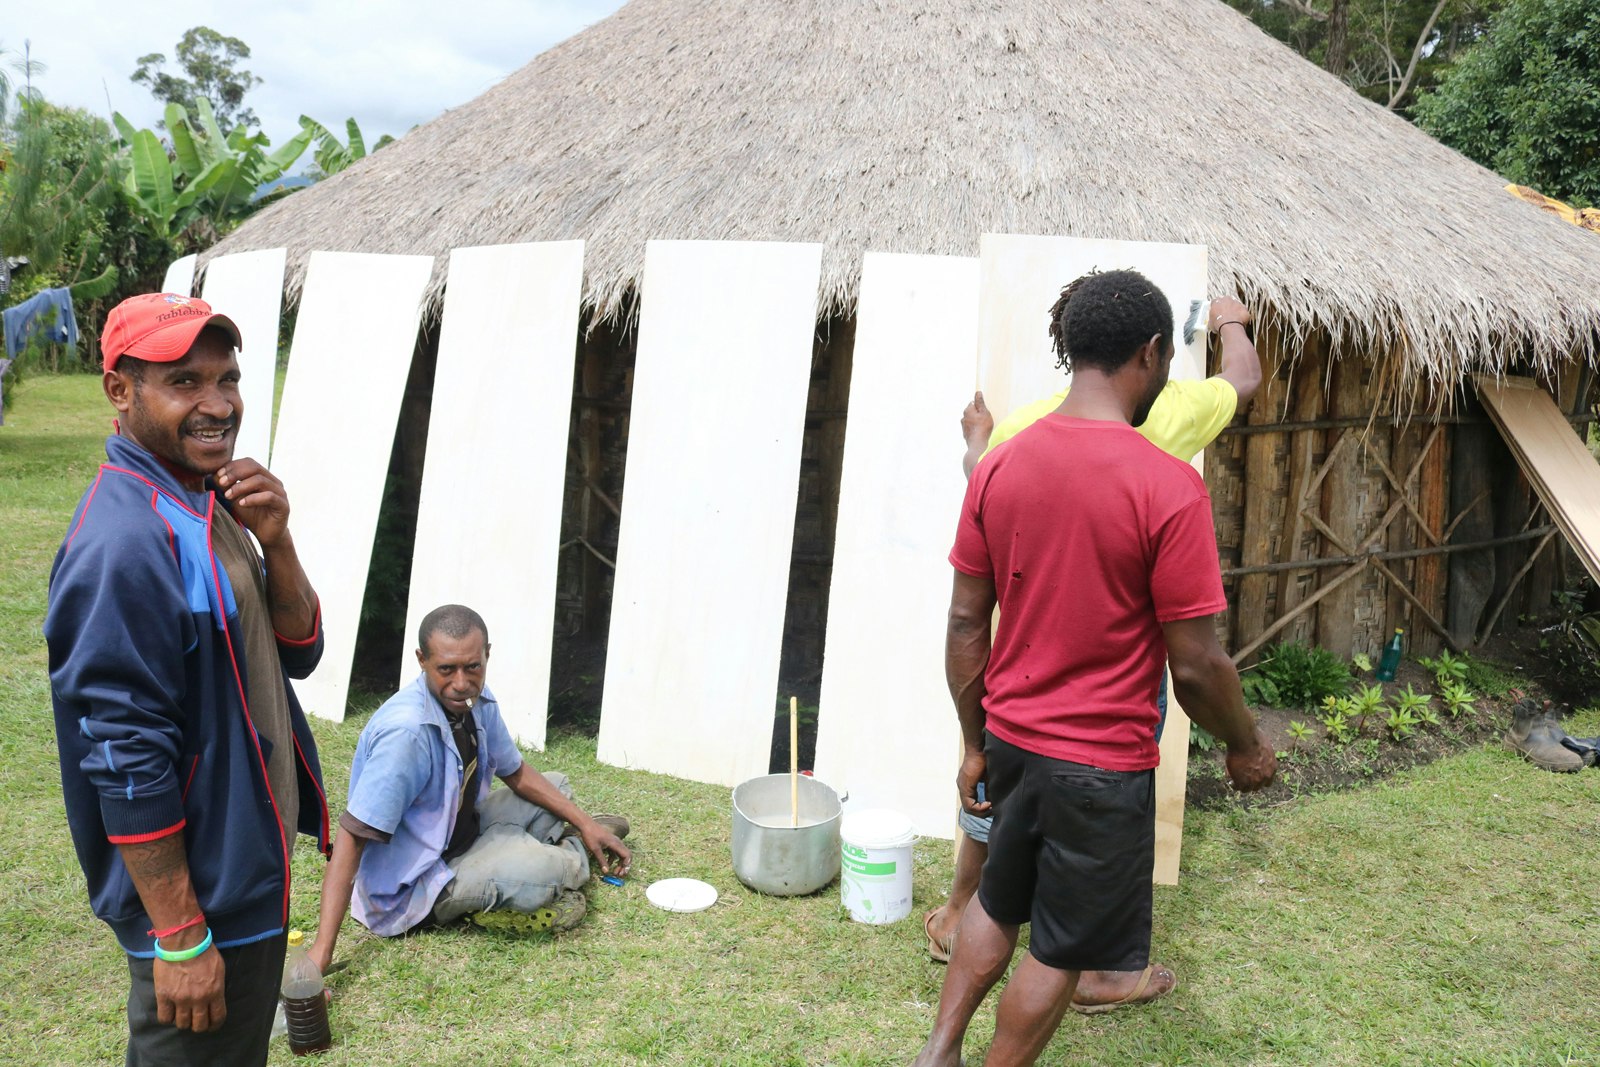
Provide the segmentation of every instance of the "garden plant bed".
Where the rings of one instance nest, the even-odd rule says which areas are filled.
[[[1368,717],[1355,736],[1340,744],[1319,720],[1320,709],[1256,706],[1251,708],[1279,756],[1279,776],[1270,788],[1243,797],[1226,786],[1224,752],[1219,744],[1192,743],[1186,803],[1204,809],[1242,803],[1248,806],[1276,805],[1303,794],[1331,792],[1362,786],[1503,737],[1520,694],[1573,707],[1584,707],[1595,695],[1550,647],[1542,647],[1539,630],[1524,630],[1496,637],[1470,657],[1494,684],[1474,688],[1472,709],[1452,718],[1441,702],[1434,673],[1412,659],[1403,659],[1393,682],[1382,683],[1386,701],[1392,706],[1397,695],[1409,690],[1431,695],[1440,720],[1437,725],[1418,725],[1409,737],[1391,738],[1382,713]],[[1354,670],[1353,689],[1377,683],[1372,671]],[[1310,732],[1296,739],[1292,726],[1301,722]],[[1526,764],[1530,774],[1546,773]]]

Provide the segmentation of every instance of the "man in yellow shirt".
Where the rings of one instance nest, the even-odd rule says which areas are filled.
[[[1208,327],[1220,344],[1219,373],[1200,381],[1168,381],[1138,432],[1164,451],[1188,463],[1249,405],[1262,380],[1261,360],[1246,330],[1251,313],[1235,298],[1219,298],[1211,303]],[[947,903],[924,916],[930,956],[947,963],[965,908],[976,891],[988,852],[988,819],[975,817],[963,811],[956,872]],[[1146,1003],[1169,992],[1177,982],[1171,969],[1152,963],[1142,971],[1082,971],[1072,1002],[1074,1011],[1094,1015],[1132,1004]],[[961,423],[967,447],[962,466],[968,477],[983,456],[1033,423],[1056,412],[1071,387],[1017,409],[997,426],[979,391],[963,412]]]

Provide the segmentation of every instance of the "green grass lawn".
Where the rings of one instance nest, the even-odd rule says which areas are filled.
[[[1179,989],[1154,1007],[1088,1019],[1069,1014],[1042,1062],[1229,1065],[1600,1064],[1600,1001],[1590,984],[1600,967],[1600,771],[1551,776],[1492,746],[1444,760],[1364,791],[1302,798],[1277,808],[1189,812],[1180,887],[1156,889],[1156,957],[1178,971]],[[570,773],[587,808],[631,815],[636,869],[624,888],[590,885],[591,915],[575,933],[555,940],[519,941],[468,929],[383,941],[347,921],[339,953],[351,966],[333,978],[335,1047],[321,1064],[905,1064],[928,1032],[944,970],[926,959],[917,916],[940,901],[952,868],[948,842],[917,843],[914,917],[889,927],[866,927],[841,916],[836,886],[808,899],[775,899],[747,892],[733,876],[728,853],[729,805],[727,790],[597,765],[592,739],[559,734],[533,764]],[[9,993],[0,999],[0,1064],[120,1063],[126,965],[107,929],[91,917],[61,810],[41,629],[49,565],[76,500],[93,473],[110,417],[94,376],[33,377],[23,385],[0,436],[0,840],[0,929],[5,930]],[[654,878],[682,875],[712,882],[722,899],[706,913],[673,916],[650,907],[643,890]],[[342,724],[315,723],[332,798],[339,808],[363,713]],[[314,928],[321,859],[303,842],[295,860],[294,921]],[[968,1038],[968,1060],[978,1061],[994,1021],[986,1007]],[[1600,711],[1587,710],[1570,729],[1600,734]],[[270,1062],[293,1061],[280,1041]]]

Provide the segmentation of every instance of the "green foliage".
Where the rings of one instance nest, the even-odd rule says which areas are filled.
[[[101,246],[107,234],[101,223],[105,209],[115,197],[115,175],[108,145],[109,133],[103,122],[81,111],[59,108],[37,99],[24,101],[16,141],[5,151],[6,165],[0,183],[0,244],[9,254],[28,256],[32,272],[59,273],[65,281],[76,281],[86,263],[99,266]]]
[[[1288,732],[1293,741],[1298,744],[1310,736],[1310,728],[1306,723],[1296,720],[1291,720],[1288,725]]]
[[[315,145],[313,152],[315,167],[314,177],[326,177],[340,172],[368,154],[364,137],[356,120],[352,117],[346,120],[346,131],[347,141],[342,142],[331,130],[307,116],[301,114],[299,121],[302,130],[308,134]]]
[[[1509,179],[1579,206],[1600,204],[1600,60],[1600,0],[1510,0],[1491,22],[1482,40],[1461,57],[1434,90],[1417,101],[1416,113],[1419,124],[1442,141]]]
[[[1418,724],[1438,725],[1439,721],[1437,710],[1433,707],[1431,694],[1418,693],[1409,685],[1395,697],[1396,707],[1410,714]]]
[[[1556,591],[1554,598],[1558,613],[1556,622],[1545,629],[1542,641],[1561,670],[1574,686],[1590,691],[1600,691],[1600,614],[1585,614],[1585,606],[1590,602],[1592,586],[1587,578],[1580,578],[1572,587]]]
[[[1431,0],[1227,0],[1230,5],[1250,17],[1261,28],[1374,101],[1399,110],[1408,107],[1418,89],[1432,85],[1484,31],[1488,19],[1506,0],[1450,0],[1442,6]],[[1344,33],[1335,30],[1342,21]]]
[[[1460,657],[1466,664],[1464,682],[1470,689],[1494,699],[1504,698],[1513,690],[1524,684],[1508,666],[1464,653]]]
[[[1389,708],[1385,721],[1385,728],[1391,739],[1397,742],[1407,739],[1414,734],[1419,722],[1417,716],[1410,710],[1397,704]]]
[[[1352,657],[1352,666],[1357,670],[1361,672],[1371,672],[1373,669],[1373,664],[1369,656],[1365,653],[1355,653]]]
[[[1358,732],[1355,724],[1350,721],[1353,709],[1351,698],[1330,695],[1324,698],[1317,718],[1324,727],[1330,740],[1341,745],[1347,744],[1355,738]]]
[[[257,209],[262,202],[253,199],[257,187],[281,177],[302,155],[312,140],[311,132],[302,130],[277,150],[268,152],[271,142],[264,133],[250,133],[242,124],[224,135],[207,99],[200,97],[194,121],[183,106],[169,103],[164,118],[172,143],[171,155],[153,130],[134,128],[121,114],[112,117],[127,148],[128,168],[123,187],[125,194],[155,235],[177,241],[185,248],[204,246]]]
[[[21,53],[0,44],[0,130],[5,127],[9,119],[12,102],[19,92],[23,103],[37,99],[36,92],[32,86],[32,79],[48,70],[45,64],[32,58],[30,41],[25,41]],[[19,80],[24,88],[17,90],[16,85]]]
[[[1296,642],[1273,646],[1243,682],[1247,701],[1281,707],[1313,707],[1329,696],[1337,696],[1346,692],[1352,680],[1349,666],[1331,652]]]
[[[176,46],[175,55],[184,77],[165,72],[166,55],[152,52],[137,59],[138,67],[129,80],[146,86],[158,100],[193,110],[203,101],[210,106],[223,133],[257,124],[255,114],[243,104],[245,94],[263,81],[249,71],[237,68],[239,63],[250,58],[252,50],[241,39],[224,35],[206,26],[197,26],[187,30]]]
[[[1219,743],[1215,737],[1201,726],[1191,721],[1190,745],[1201,752],[1209,752],[1220,748]]]
[[[1475,712],[1474,701],[1477,697],[1464,683],[1451,681],[1441,683],[1439,695],[1444,702],[1448,713],[1452,719]]]
[[[1356,719],[1355,729],[1358,734],[1364,730],[1367,720],[1384,712],[1387,707],[1382,684],[1362,685],[1354,695],[1349,698],[1351,713]]]
[[[1437,658],[1421,657],[1417,662],[1434,675],[1437,684],[1442,687],[1448,682],[1464,683],[1468,672],[1468,663],[1465,655],[1457,656],[1444,649]]]

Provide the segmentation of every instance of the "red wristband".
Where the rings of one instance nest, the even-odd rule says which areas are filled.
[[[203,912],[191,919],[179,925],[163,930],[149,929],[148,934],[157,939],[168,937],[178,932],[204,923],[205,917]]]

